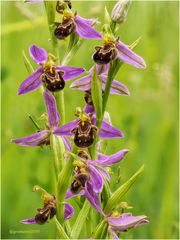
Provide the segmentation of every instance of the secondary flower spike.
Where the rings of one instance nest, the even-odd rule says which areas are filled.
[[[54,31],[55,36],[59,39],[64,39],[73,33],[77,33],[80,37],[88,39],[101,39],[102,37],[102,35],[91,26],[97,21],[93,19],[87,19],[80,17],[77,13],[73,14],[70,10],[65,10],[63,13],[63,18],[61,23],[56,22],[55,25],[56,27]]]
[[[76,90],[76,89],[79,90],[83,91],[88,92],[91,90],[91,84],[93,72],[93,68],[95,67],[92,67],[87,73],[87,75],[83,76],[83,77],[76,80],[70,85],[71,89]],[[108,74],[109,64],[100,65],[96,64],[96,72],[97,76],[102,82],[102,91],[106,90],[105,89],[106,83],[108,78]],[[110,91],[111,94],[113,94],[127,96],[130,94],[128,88],[123,84],[116,80],[113,80],[112,83]]]
[[[36,63],[40,65],[40,67],[35,70],[29,77],[24,80],[20,86],[18,91],[18,95],[25,94],[36,89],[42,85],[43,84],[49,91],[54,92],[62,90],[65,86],[65,81],[67,81],[80,75],[84,72],[84,68],[78,68],[66,66],[57,66],[55,63],[54,57],[50,54],[48,56],[48,54],[44,49],[39,47],[35,45],[30,45],[29,49],[29,53],[31,57]]]
[[[42,130],[36,133],[22,138],[12,139],[11,141],[21,146],[40,146],[45,144],[49,144],[50,140],[50,136],[53,132],[58,126],[60,121],[60,116],[57,109],[56,101],[54,97],[50,92],[46,91],[44,91],[44,97],[46,104],[48,115],[48,125],[47,125],[45,130]],[[69,151],[71,148],[71,144],[67,138],[62,136],[62,140],[63,140],[66,147]]]
[[[96,126],[95,127],[96,119],[95,115],[88,114],[84,113],[86,112],[80,111],[77,120],[74,120],[64,125],[59,127],[54,130],[54,134],[60,136],[73,136],[74,134],[74,140],[75,144],[79,147],[85,148],[90,146],[93,142],[96,135],[97,130],[98,130]],[[103,120],[101,125],[101,129],[99,131],[99,137],[104,138],[116,138],[123,137],[123,133],[119,130]]]
[[[96,51],[93,55],[93,59],[98,65],[106,64],[118,58],[122,61],[135,67],[140,68],[145,68],[146,66],[146,64],[143,58],[142,58],[131,50],[129,47],[118,39],[114,39],[112,36],[106,35],[105,34],[103,41],[104,41],[104,45],[102,47],[100,46],[95,47]]]
[[[25,224],[43,224],[47,222],[48,220],[53,218],[56,214],[56,199],[55,195],[51,195],[49,194],[43,189],[38,186],[34,186],[33,191],[39,191],[42,193],[41,198],[44,204],[43,208],[39,208],[37,209],[38,213],[33,217],[19,221],[22,223]],[[69,204],[65,203],[64,220],[66,220],[70,218],[74,214],[74,210],[72,206]]]

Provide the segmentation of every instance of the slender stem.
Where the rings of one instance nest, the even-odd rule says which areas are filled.
[[[65,106],[64,95],[64,91],[62,90],[59,92],[54,94],[55,98],[56,98],[56,102],[58,110],[60,114],[61,120],[61,125],[64,125],[65,123]]]
[[[103,116],[106,109],[107,102],[109,97],[111,85],[114,78],[119,69],[122,64],[119,60],[120,59],[116,59],[116,60],[110,63],[110,67],[108,73],[108,77],[104,93],[103,98],[103,114],[102,114]]]
[[[45,0],[44,3],[47,16],[48,26],[49,26],[49,30],[51,37],[51,41],[53,49],[53,53],[57,58],[59,57],[58,46],[58,42],[54,34],[54,30],[55,14],[55,5],[56,1],[49,1]]]

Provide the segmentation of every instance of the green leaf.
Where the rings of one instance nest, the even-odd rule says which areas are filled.
[[[87,199],[86,199],[84,203],[83,207],[80,211],[74,225],[72,229],[71,238],[76,239],[78,239],[79,235],[81,231],[84,226],[85,221],[87,217],[91,206]]]
[[[70,239],[64,230],[62,226],[58,221],[56,217],[54,217],[56,225],[58,232],[58,237],[61,239]]]
[[[58,175],[61,170],[62,170],[65,165],[66,161],[64,157],[65,147],[64,148],[64,143],[61,137],[57,136],[56,136],[53,134],[51,134],[50,138],[50,142],[54,158],[54,166],[56,174],[56,178],[58,178]]]
[[[105,178],[104,180],[104,185],[103,190],[101,194],[102,202],[103,206],[106,206],[108,200],[111,196],[111,190],[109,184]]]
[[[122,185],[112,194],[107,203],[104,210],[107,215],[111,210],[115,208],[116,205],[118,205],[121,199],[131,187],[138,177],[143,171],[144,169],[144,165],[142,165],[136,173],[126,182]]]
[[[96,113],[96,124],[99,128],[100,126],[102,114],[102,84],[101,80],[97,77],[96,70],[96,65],[94,65],[93,74],[92,73],[91,90],[92,98]]]
[[[61,125],[64,125],[65,123],[65,110],[64,95],[64,90],[60,90],[62,91],[56,92],[54,94],[55,97],[58,110],[59,113],[61,117]]]
[[[111,20],[110,14],[109,13],[105,5],[104,17],[105,21],[105,24],[110,24]]]
[[[57,217],[61,224],[62,223],[64,222],[64,202],[67,190],[68,189],[70,185],[72,180],[73,166],[73,158],[74,157],[70,156],[64,167],[60,173],[58,177],[57,190]],[[72,151],[75,152],[76,150],[76,146],[74,146]]]
[[[100,223],[96,228],[95,232],[93,236],[93,239],[105,239],[107,234],[107,230],[108,224],[106,220],[104,218],[104,220],[100,222]]]
[[[139,43],[141,39],[141,37],[140,37],[134,41],[129,47],[130,49],[134,49]]]
[[[74,44],[72,48],[67,52],[65,54],[61,62],[61,65],[68,65],[69,62],[76,53],[80,48],[82,45],[84,41],[84,39],[80,38],[76,44]]]
[[[27,70],[30,75],[32,72],[34,72],[34,70],[31,64],[26,55],[24,51],[22,53],[24,63]]]

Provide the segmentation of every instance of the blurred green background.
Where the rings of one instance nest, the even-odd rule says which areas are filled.
[[[117,75],[116,79],[129,86],[131,97],[111,96],[108,103],[108,110],[111,116],[113,124],[124,132],[126,138],[112,140],[108,142],[107,154],[111,154],[122,148],[131,149],[126,158],[119,164],[121,177],[117,184],[118,172],[117,164],[113,169],[112,180],[112,189],[116,189],[119,185],[124,182],[144,163],[145,171],[123,200],[128,202],[133,207],[132,212],[137,215],[146,214],[151,222],[147,225],[122,234],[123,239],[140,239],[144,238],[159,239],[178,239],[178,96],[178,19],[179,3],[174,1],[164,2],[156,1],[132,2],[127,20],[121,27],[119,33],[120,39],[128,45],[141,36],[141,41],[135,51],[147,61],[147,69],[141,70],[125,64]],[[54,238],[54,222],[41,226],[22,225],[18,221],[35,215],[35,208],[42,205],[38,193],[32,193],[32,188],[36,183],[53,194],[54,182],[52,157],[49,147],[42,148],[26,148],[10,143],[11,138],[24,136],[35,132],[35,128],[28,117],[29,113],[37,119],[45,110],[42,96],[37,91],[21,96],[17,96],[18,85],[29,75],[23,63],[22,50],[28,55],[28,46],[33,43],[45,48],[50,52],[51,46],[43,3],[27,4],[17,1],[5,1],[1,3],[2,29],[2,86],[2,194],[2,238],[16,239],[39,238]],[[115,2],[95,1],[74,1],[73,8],[83,17],[98,17],[102,23],[104,19],[104,5],[110,12]],[[88,70],[93,64],[91,56],[94,50],[94,46],[102,44],[97,41],[86,40],[82,46],[69,64],[78,67],[83,66]],[[75,107],[84,105],[82,92],[70,90],[68,81],[65,91],[66,121],[73,120]],[[59,48],[63,56],[68,41],[59,42]],[[30,60],[35,68],[38,67]]]

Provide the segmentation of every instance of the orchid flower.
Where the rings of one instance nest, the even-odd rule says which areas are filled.
[[[60,122],[60,116],[57,109],[56,102],[55,98],[54,97],[50,92],[46,91],[44,91],[44,97],[46,104],[48,115],[48,125],[45,130],[38,131],[37,133],[21,138],[12,139],[11,141],[21,146],[40,146],[44,144],[49,144],[50,140],[50,135],[53,134],[54,128],[55,130],[58,126]],[[63,136],[62,135],[62,139],[67,149],[70,150],[71,148],[71,144],[67,138]]]
[[[96,160],[90,160],[88,155],[85,150],[81,150],[78,152],[78,156],[77,161],[74,162],[74,172],[73,181],[71,185],[71,187],[68,191],[66,197],[67,199],[78,195],[85,195],[91,204],[96,210],[102,214],[103,214],[102,210],[99,203],[98,193],[102,192],[102,191],[104,184],[104,179],[106,179],[109,183],[110,179],[110,178],[109,174],[105,168],[105,167],[110,166],[121,161],[125,156],[128,152],[127,148],[119,151],[114,154],[107,156],[103,154],[99,153],[98,155],[98,159]]]
[[[101,39],[102,37],[102,35],[91,26],[97,21],[94,19],[87,19],[80,17],[76,12],[74,15],[70,9],[69,10],[65,10],[63,13],[63,18],[61,23],[56,22],[55,25],[56,27],[54,32],[55,36],[59,39],[64,39],[70,35],[75,32],[77,34],[81,37],[83,38],[90,39]]]
[[[19,221],[22,223],[25,224],[43,224],[47,222],[49,220],[47,219],[52,219],[56,214],[56,199],[55,195],[51,195],[49,194],[43,189],[38,186],[34,186],[33,191],[39,191],[42,193],[41,198],[44,204],[43,208],[39,208],[37,209],[38,213],[33,217]],[[74,210],[72,206],[70,204],[66,203],[65,202],[64,220],[66,220],[73,216],[74,212]]]
[[[94,125],[96,121],[96,118],[94,114],[87,114],[84,112],[80,112],[78,118],[78,119],[72,121],[66,124],[55,129],[53,133],[58,136],[73,136],[74,134],[74,141],[77,146],[83,148],[88,147],[92,144],[94,140],[98,130],[96,126]],[[123,133],[119,130],[103,120],[99,132],[99,137],[104,138],[116,138],[123,137]]]
[[[111,36],[107,35],[105,35],[103,41],[104,41],[104,45],[102,47],[98,46],[94,49],[96,49],[96,51],[93,55],[93,59],[98,65],[107,64],[113,60],[114,60],[117,58],[126,63],[138,68],[145,68],[146,66],[146,64],[143,58],[142,58],[135,53],[125,44],[118,39],[115,39]]]
[[[87,92],[90,92],[91,90],[91,84],[93,72],[93,68],[95,67],[92,67],[87,73],[85,76],[76,80],[70,85],[71,89],[75,90],[79,90]],[[106,83],[108,78],[108,74],[109,64],[101,65],[96,64],[96,71],[97,77],[102,83],[102,91],[106,90],[105,89]],[[116,80],[113,80],[111,86],[110,93],[113,94],[127,96],[130,94],[128,88],[123,84]]]
[[[130,229],[146,224],[150,221],[147,220],[147,216],[144,215],[140,216],[132,216],[132,214],[130,213],[124,213],[122,214],[118,214],[120,215],[115,217],[113,216],[107,216],[105,217],[109,225],[108,231],[112,234],[113,239],[118,240],[119,238],[116,233],[128,231]]]
[[[25,94],[36,89],[42,85],[42,83],[45,87],[45,88],[52,92],[54,92],[59,91],[63,89],[65,85],[65,81],[67,81],[80,75],[84,72],[84,68],[77,68],[66,66],[56,66],[55,63],[54,56],[51,56],[53,55],[47,53],[44,49],[39,47],[35,45],[30,45],[29,49],[29,53],[31,57],[36,63],[40,65],[40,67],[35,70],[31,75],[22,82],[20,86],[18,91],[18,95]]]

